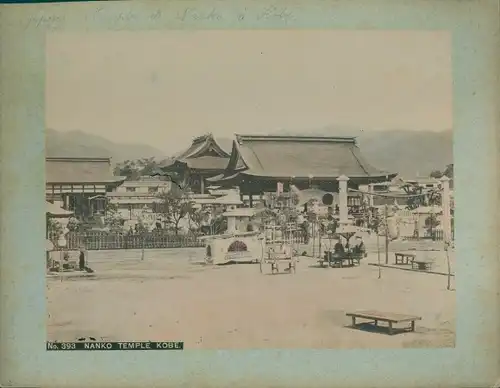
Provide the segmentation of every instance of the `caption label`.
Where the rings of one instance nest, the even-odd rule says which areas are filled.
[[[174,341],[170,341],[156,342],[149,341],[145,342],[46,342],[46,350],[51,351],[62,351],[83,350],[87,350],[91,351],[96,350],[102,351],[117,350],[184,350],[184,342]]]

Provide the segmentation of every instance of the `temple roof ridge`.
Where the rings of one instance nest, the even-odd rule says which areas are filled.
[[[356,144],[356,136],[321,136],[313,135],[315,136],[307,135],[270,135],[248,134],[235,134],[236,140],[240,143],[244,141],[287,141],[310,142],[326,142],[349,143]]]

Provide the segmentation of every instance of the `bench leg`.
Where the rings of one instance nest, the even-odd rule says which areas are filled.
[[[378,320],[375,320],[374,323],[375,326],[378,326]]]
[[[392,335],[393,333],[393,329],[392,322],[389,322],[389,327],[388,332],[389,330],[389,335]]]
[[[352,316],[354,317],[350,317],[352,318],[352,327],[355,327],[356,325],[356,317]]]
[[[415,321],[411,321],[411,331],[414,332],[415,330]]]

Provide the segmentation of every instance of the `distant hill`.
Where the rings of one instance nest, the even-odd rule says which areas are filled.
[[[396,130],[374,131],[362,131],[346,128],[327,127],[321,129],[303,132],[282,130],[274,131],[273,134],[280,135],[350,136],[356,136],[363,155],[369,163],[375,167],[393,172],[398,172],[405,177],[410,178],[420,175],[427,175],[434,170],[444,170],[447,164],[453,163],[453,142],[451,129],[438,132],[432,131],[414,131]],[[142,144],[122,144],[80,131],[64,132],[48,129],[46,135],[46,151],[48,156],[111,156],[114,163],[118,163],[128,160],[152,157],[159,161],[166,158],[165,153],[154,147]],[[231,139],[216,137],[218,141],[224,149],[231,153]]]
[[[128,160],[151,157],[155,157],[159,160],[166,158],[165,153],[151,146],[142,144],[126,144],[116,143],[99,136],[94,135],[79,131],[62,132],[48,128],[46,131],[46,156],[99,157],[111,157],[113,163],[119,163]]]

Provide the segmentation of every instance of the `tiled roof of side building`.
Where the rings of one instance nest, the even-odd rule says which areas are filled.
[[[46,157],[46,183],[107,183],[122,182],[126,178],[112,175],[110,158],[90,158],[50,157]]]

